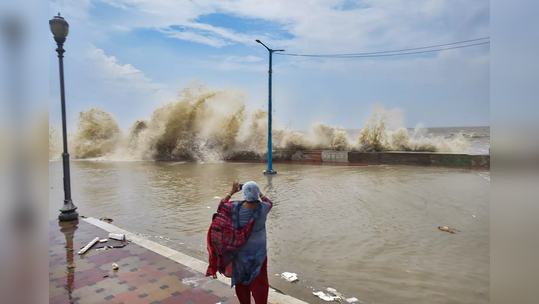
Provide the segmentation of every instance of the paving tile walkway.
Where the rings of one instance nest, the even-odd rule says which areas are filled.
[[[50,221],[49,226],[49,304],[75,303],[82,304],[90,303],[159,304],[181,303],[192,304],[239,303],[234,294],[234,290],[221,281],[206,278],[203,274],[169,258],[134,243],[130,244],[123,248],[117,248],[104,251],[98,251],[91,249],[85,254],[81,256],[77,254],[78,250],[83,247],[95,237],[107,238],[108,232],[82,220],[68,222]],[[112,270],[112,262],[119,265],[119,270]]]

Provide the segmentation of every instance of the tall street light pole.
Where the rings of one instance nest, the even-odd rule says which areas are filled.
[[[269,68],[268,72],[269,76],[269,94],[268,107],[269,111],[268,116],[268,168],[264,172],[264,174],[268,174],[270,175],[278,173],[273,170],[272,163],[272,53],[280,51],[286,51],[284,50],[274,50],[269,48],[259,40],[257,38],[256,42],[264,46],[269,52]]]
[[[69,160],[69,156],[67,142],[66,111],[65,100],[64,80],[63,63],[63,55],[64,51],[63,46],[69,31],[69,25],[62,16],[61,18],[60,13],[49,21],[50,29],[58,46],[56,50],[58,54],[59,60],[60,83],[61,95],[62,122],[63,142],[63,151],[62,155],[63,163],[63,170],[64,198],[64,202],[63,206],[60,210],[59,221],[68,221],[78,219],[77,207],[73,203],[71,197],[70,175]]]

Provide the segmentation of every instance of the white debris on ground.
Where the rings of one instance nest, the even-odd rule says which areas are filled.
[[[335,301],[339,302],[343,302],[340,300],[344,300],[348,303],[357,303],[355,302],[363,303],[354,297],[348,298],[345,297],[345,295],[339,292],[336,289],[329,287],[325,289],[328,291],[326,292],[323,291],[313,292],[313,296],[314,295],[325,301],[331,302]]]
[[[193,287],[198,287],[202,285],[204,285],[205,278],[201,279],[193,278],[184,278],[180,281],[185,285],[187,285]]]
[[[334,294],[330,293],[327,294],[322,291],[318,291],[320,292],[313,292],[313,295],[317,296],[321,299],[325,301],[331,302],[332,301],[336,301],[340,299],[340,297]]]
[[[221,198],[218,196],[213,197],[216,199],[217,199]]]
[[[287,272],[283,272],[281,275],[281,277],[289,282],[293,282],[298,281],[298,278],[296,273]]]

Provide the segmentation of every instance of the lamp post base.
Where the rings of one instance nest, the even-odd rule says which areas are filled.
[[[77,207],[73,204],[71,200],[65,200],[63,206],[60,210],[61,212],[58,218],[59,218],[60,221],[69,221],[73,220],[78,219],[78,212],[76,211]]]
[[[277,174],[277,171],[271,170],[264,170],[263,173],[265,175],[272,175]]]

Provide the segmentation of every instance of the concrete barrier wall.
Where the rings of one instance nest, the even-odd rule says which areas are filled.
[[[449,166],[462,167],[490,167],[490,155],[447,154],[441,153],[415,152],[358,152],[336,151],[325,150],[320,152],[322,156],[322,163],[334,163],[355,165],[366,164],[370,164],[374,165],[378,164],[397,165]],[[293,150],[281,150],[273,152],[273,161],[279,162],[280,161],[287,162],[302,163],[307,151]],[[267,154],[259,154],[247,151],[234,151],[225,159],[233,161],[258,161],[263,162],[267,160]]]
[[[349,162],[348,157],[349,153],[346,151],[338,151],[324,150],[326,151],[322,151],[322,161],[325,162],[334,162],[345,163]]]
[[[410,165],[422,165],[449,166],[472,167],[490,167],[490,155],[479,155],[457,154],[432,153],[424,152],[374,152],[370,153],[350,152],[348,159],[350,163],[379,164]]]
[[[237,161],[246,160],[254,161],[256,160],[263,161],[267,160],[267,153],[260,154],[255,152],[249,151],[233,151],[228,154],[225,158],[225,160]],[[296,153],[301,151],[291,150],[281,150],[277,151],[273,151],[273,155],[272,159],[275,161],[292,161],[292,156]]]

